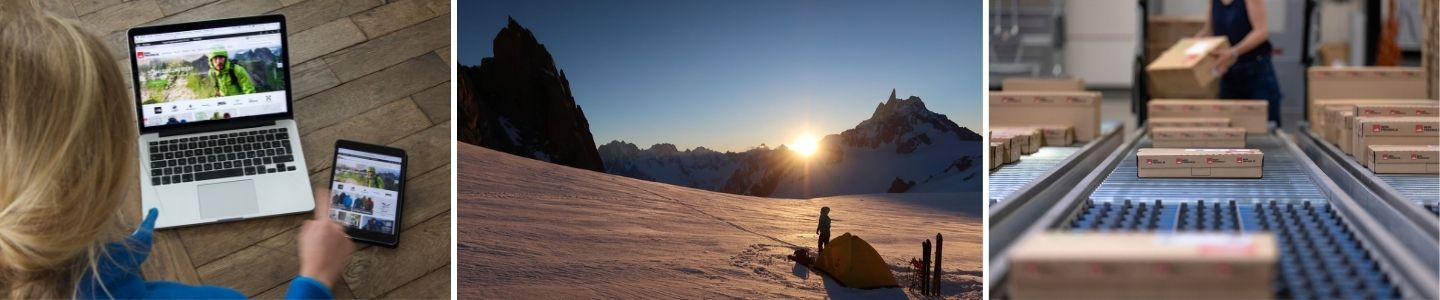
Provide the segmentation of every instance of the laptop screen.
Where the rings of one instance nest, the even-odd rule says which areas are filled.
[[[139,90],[140,114],[142,128],[213,121],[288,112],[287,93],[289,92],[287,67],[282,50],[281,22],[274,22],[140,35],[133,36],[136,86]]]

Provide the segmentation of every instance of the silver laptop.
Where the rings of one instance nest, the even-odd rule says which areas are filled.
[[[230,221],[314,210],[314,202],[297,127],[293,115],[285,18],[280,14],[130,29],[128,33],[132,79],[140,131],[139,144],[142,205],[146,209],[159,208],[158,228]]]

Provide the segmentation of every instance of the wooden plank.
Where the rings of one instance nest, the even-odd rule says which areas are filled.
[[[382,0],[313,0],[299,3],[295,5],[289,5],[274,12],[285,15],[287,20],[287,31],[292,35],[296,33],[352,15],[381,5]]]
[[[70,1],[41,1],[41,5],[44,10],[62,18],[75,19],[79,16],[76,12],[73,5]]]
[[[290,59],[292,64],[300,64],[321,56],[365,41],[365,35],[347,18],[342,18],[290,36],[291,44]]]
[[[339,85],[339,80],[329,70],[328,66],[321,61],[313,61],[295,65],[291,70],[292,82],[292,99],[300,99]]]
[[[430,10],[428,1],[411,0],[409,1],[398,1],[350,16],[354,21],[367,36],[372,38],[381,36],[432,18],[441,14]]]
[[[281,0],[282,4],[285,6],[290,6],[305,2],[307,0]]]
[[[426,275],[409,283],[407,283],[386,294],[379,298],[386,299],[441,299],[450,298],[450,266],[448,263],[446,266],[432,271]]]
[[[163,12],[154,0],[141,0],[116,4],[80,17],[81,25],[92,32],[101,36],[120,31],[164,17]]]
[[[198,266],[205,266],[220,258],[238,251],[259,241],[273,237],[285,231],[299,226],[303,220],[308,219],[311,215],[306,213],[292,215],[269,217],[225,223],[204,225],[180,228],[175,230],[183,240],[191,262]]]
[[[172,230],[157,230],[154,236],[151,253],[141,267],[142,273],[148,280],[160,280],[173,281],[188,284],[200,284],[201,282],[188,256],[187,250],[176,231]]]
[[[217,0],[159,0],[159,5],[162,11],[166,15],[172,15],[206,4],[212,3]]]
[[[116,5],[121,4],[123,0],[74,0],[71,2],[75,15],[83,16],[102,9]]]
[[[451,8],[451,0],[421,0],[426,3],[426,7],[432,10],[438,15],[446,15],[452,13]]]
[[[452,58],[451,51],[451,47],[448,46],[446,47],[435,51],[436,54],[442,57],[446,63],[450,65],[454,65]]]
[[[424,172],[450,163],[451,133],[451,127],[449,121],[434,126],[389,144],[389,146],[407,150],[408,159],[408,168],[412,171]]]
[[[399,246],[395,248],[371,247],[357,251],[352,257],[350,264],[342,276],[351,288],[355,296],[363,298],[372,298],[377,297],[397,288],[402,284],[418,279],[436,269],[449,264],[450,234],[450,218],[448,214],[443,214],[425,221],[420,224],[402,232]]]
[[[281,233],[208,264],[203,265],[196,270],[205,284],[216,285],[234,289],[246,295],[253,296],[271,289],[289,280],[299,273],[298,255],[296,241],[299,228],[292,228]]]
[[[340,85],[336,87],[296,101],[295,111],[301,132],[309,132],[317,128],[328,127],[350,117],[423,90],[448,80],[450,68],[433,55],[424,55],[392,67]]]
[[[431,125],[426,117],[412,101],[403,98],[401,101],[394,101],[358,115],[348,115],[343,122],[333,126],[313,131],[301,137],[303,147],[310,150],[304,152],[304,156],[309,169],[314,170],[329,168],[333,162],[333,146],[336,140],[343,139],[372,144],[387,144],[427,128]]]
[[[435,86],[415,94],[411,97],[423,111],[429,116],[432,123],[440,123],[450,120],[451,108],[450,94],[452,90],[449,81]]]
[[[258,15],[275,10],[281,7],[279,0],[223,0],[201,6],[148,23],[149,25],[182,23],[208,20]]]
[[[448,16],[441,16],[400,30],[341,51],[325,58],[331,69],[342,82],[361,77],[424,54],[430,54],[437,49],[449,46],[450,40],[450,26]],[[445,73],[449,73],[448,65]]]

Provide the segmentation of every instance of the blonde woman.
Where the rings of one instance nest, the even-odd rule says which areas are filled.
[[[41,12],[33,2],[0,0],[0,298],[239,298],[245,296],[224,287],[187,285],[171,282],[145,281],[138,269],[149,254],[154,221],[159,212],[152,209],[134,232],[124,220],[135,213],[121,209],[137,186],[135,110],[119,68],[100,42],[71,23]],[[321,216],[302,225],[298,238],[300,271],[288,289],[288,298],[332,298],[330,290],[355,248],[339,225]]]

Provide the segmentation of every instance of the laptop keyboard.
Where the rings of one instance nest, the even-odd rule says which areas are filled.
[[[228,133],[154,141],[149,143],[151,167],[150,172],[152,185],[156,186],[214,179],[292,171],[298,170],[293,164],[294,159],[287,128],[277,128]]]

